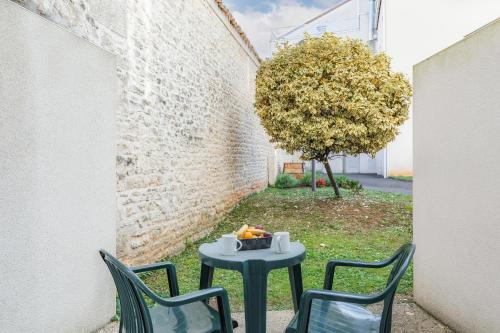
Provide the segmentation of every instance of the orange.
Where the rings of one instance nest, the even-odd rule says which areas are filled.
[[[243,238],[247,239],[252,238],[253,238],[253,234],[250,232],[246,232],[243,234]]]

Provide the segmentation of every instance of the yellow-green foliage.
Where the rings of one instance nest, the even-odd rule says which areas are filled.
[[[398,133],[398,128],[407,118],[411,95],[411,87],[404,75],[390,71],[390,59],[383,53],[374,54],[363,41],[341,38],[328,33],[319,38],[306,37],[303,43],[296,46],[284,46],[269,60],[263,62],[257,74],[256,97],[256,109],[264,127],[277,145],[289,152],[302,152],[303,158],[308,160],[313,158],[324,160],[329,153],[344,153],[354,155],[361,153],[374,154],[395,138]]]

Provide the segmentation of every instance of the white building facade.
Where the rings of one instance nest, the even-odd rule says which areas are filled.
[[[301,25],[286,31],[276,29],[273,33],[271,43],[272,47],[284,42],[297,43],[301,41],[305,32],[317,37],[326,32],[331,32],[335,34],[365,40],[375,52],[385,51],[392,59],[392,69],[407,74],[408,80],[412,81],[412,69],[414,65],[462,38],[469,33],[500,16],[500,1],[496,0],[459,1],[453,0],[442,0],[438,1],[426,0],[415,1],[407,0],[332,0],[333,7]],[[400,128],[400,134],[373,159],[365,155],[334,160],[332,164],[334,172],[355,173],[374,173],[385,176],[413,175],[413,111],[411,107],[409,118]],[[299,156],[289,156],[283,152],[277,151],[277,160],[280,167],[284,161],[295,161]]]

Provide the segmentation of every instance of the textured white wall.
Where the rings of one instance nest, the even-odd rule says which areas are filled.
[[[436,316],[461,332],[497,332],[500,325],[500,210],[500,178],[498,166],[500,162],[500,19],[493,23],[463,40],[415,66],[414,73],[415,147],[414,210],[414,238],[417,245],[414,274],[414,292],[417,302]]]
[[[97,252],[101,247],[115,252],[116,224],[116,143],[115,131],[116,93],[115,60],[113,56],[10,1],[0,0],[0,158],[2,169],[0,180],[0,271],[0,332],[88,332],[102,326],[114,313],[114,289],[110,275]]]

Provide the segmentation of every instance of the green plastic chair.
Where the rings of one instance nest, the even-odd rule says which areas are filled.
[[[340,260],[332,260],[327,264],[323,290],[307,290],[301,297],[299,311],[291,321],[285,332],[290,333],[324,333],[328,332],[343,333],[391,333],[392,307],[394,298],[399,282],[410,264],[415,251],[415,244],[405,244],[390,258],[380,262],[369,263]],[[384,292],[371,295],[362,295],[331,291],[336,266],[370,268],[381,268],[393,264]],[[384,301],[382,315],[374,314],[364,306],[375,303]]]
[[[118,293],[121,311],[120,326],[119,333],[188,332],[199,333],[212,332],[231,333],[238,322],[233,322],[230,316],[230,309],[227,292],[223,288],[215,287],[197,291],[183,295],[179,295],[179,291],[175,267],[171,262],[157,263],[133,268],[129,268],[120,261],[104,250],[100,250],[101,256],[108,267],[114,280]],[[146,272],[165,268],[167,275],[170,297],[164,298],[157,295],[145,285],[136,273]],[[218,311],[206,304],[207,299],[217,297]],[[153,306],[148,307],[144,299],[144,295],[154,302]]]

